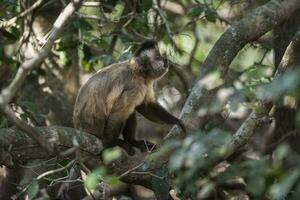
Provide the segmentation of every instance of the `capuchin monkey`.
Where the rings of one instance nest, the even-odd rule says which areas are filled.
[[[135,53],[133,58],[124,62],[111,65],[101,69],[88,80],[80,89],[75,104],[73,116],[74,127],[89,133],[93,134],[102,140],[105,149],[116,146],[121,146],[130,156],[135,153],[133,147],[138,147],[141,151],[145,151],[154,144],[147,141],[139,140],[135,139],[137,122],[136,117],[136,112],[138,112],[148,119],[154,122],[179,125],[185,133],[185,128],[181,120],[173,116],[160,105],[156,102],[153,85],[155,81],[159,79],[167,73],[168,69],[167,61],[160,55],[157,45],[155,41],[150,40],[143,42]],[[118,137],[123,134],[123,140]]]

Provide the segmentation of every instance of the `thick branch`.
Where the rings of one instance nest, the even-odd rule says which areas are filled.
[[[190,130],[197,129],[197,127],[192,127],[189,123],[194,116],[195,112],[199,109],[204,102],[210,102],[215,95],[212,95],[210,91],[206,90],[203,80],[209,73],[217,69],[221,71],[223,77],[225,77],[231,63],[239,51],[248,43],[257,39],[267,32],[271,30],[296,12],[300,7],[299,0],[272,0],[260,7],[259,7],[247,15],[238,22],[233,25],[221,36],[212,49],[201,67],[200,74],[197,81],[194,85],[181,113],[181,117]],[[163,163],[167,162],[171,152],[168,152],[149,162],[151,167],[156,168]],[[177,138],[181,137],[180,131],[182,130],[174,126],[169,133],[167,138]],[[251,119],[256,118],[261,118],[261,116],[254,115],[250,115]],[[255,122],[249,121],[252,127],[256,127]]]
[[[265,120],[273,104],[269,103],[264,103],[262,100],[261,105],[263,112],[258,113],[255,111],[252,112],[237,131],[234,135],[230,142],[226,145],[225,150],[226,148],[225,158],[226,158],[233,154],[236,150],[245,145],[254,133],[257,128],[267,122]],[[279,65],[275,75],[274,79],[278,79],[288,68],[291,68],[296,65],[296,61],[299,61],[299,52],[296,50],[300,48],[300,30],[295,35],[293,39],[287,48]]]
[[[181,117],[185,123],[189,126],[189,122],[197,110],[202,106],[204,102],[210,102],[215,95],[211,95],[206,89],[203,80],[207,75],[217,69],[221,71],[222,77],[225,77],[231,63],[239,51],[248,43],[255,40],[281,23],[296,12],[300,7],[299,0],[273,0],[258,8],[227,29],[218,40],[210,52],[203,64],[202,63],[200,74],[197,81],[194,85],[188,98],[182,110]],[[180,130],[176,128],[173,128],[168,135],[174,137],[179,136]],[[187,127],[193,129],[198,127]]]
[[[49,153],[40,147],[36,142],[26,135],[23,131],[13,128],[5,128],[0,130],[0,165],[9,165],[11,160],[7,160],[7,158],[11,158],[13,160],[26,160],[40,158],[47,158],[57,156],[57,152]],[[79,144],[78,150],[82,153],[92,157],[99,155],[103,147],[101,141],[94,136],[74,129],[65,127],[54,126],[52,127],[36,127],[40,134],[54,142],[61,152],[69,149],[74,147],[74,140],[76,140]]]
[[[40,158],[44,159],[58,156],[57,152],[51,152],[49,153],[43,149],[39,145],[20,130],[13,128],[0,129],[0,165],[10,166],[14,164],[13,161],[22,161]],[[51,127],[36,127],[40,134],[52,141],[54,141],[60,152],[67,151],[74,148],[74,144],[79,143],[78,148],[76,148],[77,154],[79,150],[79,154],[83,156],[95,161],[100,161],[100,154],[103,149],[102,143],[98,138],[93,135],[76,130],[72,128],[64,127],[55,126]],[[146,172],[148,168],[144,166],[141,155],[137,155],[128,159],[126,158],[116,162],[110,167],[114,173],[119,174],[122,181],[139,185],[142,185],[151,189],[151,175],[147,174],[147,172],[142,176],[139,174],[135,174],[136,171],[140,171],[142,167]],[[76,157],[75,153],[67,155],[70,157]],[[78,142],[74,142],[75,139]]]
[[[191,93],[186,102],[181,114],[184,121],[188,122],[190,117],[201,107],[205,100],[206,102],[210,102],[211,99],[207,99],[207,91],[204,84],[202,82],[204,77],[214,70],[220,70],[222,77],[225,77],[231,63],[239,51],[248,43],[257,39],[267,32],[271,30],[296,12],[300,7],[299,0],[273,0],[260,7],[259,7],[236,23],[229,28],[221,36],[212,49],[201,67],[200,76],[199,74],[198,80],[192,89]]]

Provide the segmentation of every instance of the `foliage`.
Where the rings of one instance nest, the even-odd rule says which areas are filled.
[[[249,159],[228,164],[223,163],[218,166],[213,165],[222,156],[224,144],[228,141],[228,134],[220,130],[214,130],[205,134],[198,133],[198,135],[189,137],[184,140],[181,148],[175,151],[171,158],[169,163],[170,169],[175,175],[176,186],[180,196],[184,198],[196,196],[201,199],[211,196],[219,188],[224,187],[228,197],[234,191],[226,190],[226,185],[233,182],[242,183],[237,180],[237,176],[245,181],[245,192],[253,199],[261,199],[268,197],[271,199],[281,199],[286,198],[291,199],[295,199],[299,196],[298,189],[300,187],[299,178],[300,174],[299,167],[299,156],[286,144],[280,145],[275,151],[273,161],[268,156],[258,159]],[[286,169],[287,164],[289,166],[287,171]]]
[[[298,130],[300,123],[299,97],[300,81],[300,70],[295,66],[275,80],[274,50],[285,49],[287,46],[267,46],[261,42],[248,44],[238,54],[224,76],[224,71],[217,70],[206,76],[201,83],[206,86],[202,94],[217,94],[209,101],[199,102],[201,109],[197,110],[191,124],[199,128],[183,140],[171,140],[161,144],[157,154],[173,151],[168,163],[150,172],[152,189],[158,199],[168,199],[170,188],[175,188],[180,198],[203,199],[224,194],[228,198],[234,197],[236,193],[227,186],[235,184],[239,186],[238,191],[252,199],[300,199],[300,171],[297,145],[292,145],[289,139],[291,130]],[[257,7],[266,3],[268,0],[245,1],[239,0],[219,0],[141,1],[104,0],[97,6],[82,6],[54,46],[49,56],[40,67],[30,73],[24,85],[10,104],[17,116],[29,124],[40,126],[55,125],[72,126],[72,108],[80,85],[96,71],[110,64],[130,59],[140,43],[146,39],[158,39],[161,53],[174,63],[170,68],[170,72],[156,85],[158,98],[163,106],[175,113],[180,110],[198,77],[201,66],[209,52],[220,36],[229,26]],[[27,14],[8,27],[2,27],[1,24],[19,14],[30,7],[30,2],[7,0],[0,0],[0,89],[6,88],[14,77],[21,63],[32,56],[32,52],[39,50],[48,36],[49,28],[64,6],[64,1],[47,1],[32,12]],[[259,128],[254,138],[246,145],[247,151],[226,162],[222,160],[225,152],[225,146],[244,121],[251,109],[259,113],[261,101],[274,103],[275,108],[287,107],[293,111],[293,119],[281,119],[293,123],[289,127],[273,125]],[[85,180],[80,180],[89,192],[105,187],[114,188],[120,186],[120,177],[110,171],[109,165],[122,158],[122,150],[115,148],[103,151],[103,164],[86,175]],[[34,178],[22,186],[29,200],[41,197],[42,183]],[[270,155],[266,154],[263,149],[272,127],[272,132],[283,130],[284,134],[280,137]],[[67,178],[70,168],[52,177],[43,178],[49,188]],[[162,138],[156,126],[143,121],[147,126],[138,128],[142,132],[144,127],[152,127],[143,132],[152,139]],[[0,112],[0,129],[15,126]],[[66,166],[66,161],[52,160],[49,168],[53,170]],[[273,109],[270,114],[275,116],[277,109]],[[79,146],[74,139],[74,149]],[[300,140],[296,134],[295,144]],[[98,1],[84,2],[87,3],[98,3]],[[148,159],[157,159],[150,155]]]

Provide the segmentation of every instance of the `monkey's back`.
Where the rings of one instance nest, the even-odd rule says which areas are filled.
[[[136,106],[140,104],[144,99],[147,91],[147,87],[144,80],[140,77],[135,75],[129,65],[129,61],[124,63],[114,64],[99,71],[95,74],[80,88],[74,108],[73,119],[75,128],[77,128],[96,135],[96,136],[102,138],[107,136],[103,135],[111,133],[103,133],[108,131],[108,126],[120,126],[120,130],[122,128],[123,124],[134,110]]]

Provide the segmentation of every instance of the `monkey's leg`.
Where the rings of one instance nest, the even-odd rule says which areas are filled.
[[[118,115],[111,114],[108,118],[105,125],[104,131],[102,134],[102,140],[104,147],[104,149],[116,146],[120,146],[122,148],[130,155],[134,155],[135,151],[132,147],[130,143],[126,141],[119,139],[119,137],[122,131],[124,125],[124,121],[122,121]]]
[[[147,104],[142,104],[135,109],[145,117],[150,120],[157,123],[176,124],[181,127],[181,128],[185,133],[186,131],[185,126],[181,120],[175,117],[166,110],[159,104],[156,102],[152,102]]]
[[[126,122],[125,126],[122,133],[123,133],[123,137],[125,141],[127,141],[134,146],[138,148],[142,151],[144,152],[145,151],[152,149],[153,146],[154,148],[154,144],[148,141],[144,140],[137,140],[135,139],[137,123],[136,116],[136,112],[132,113]]]

